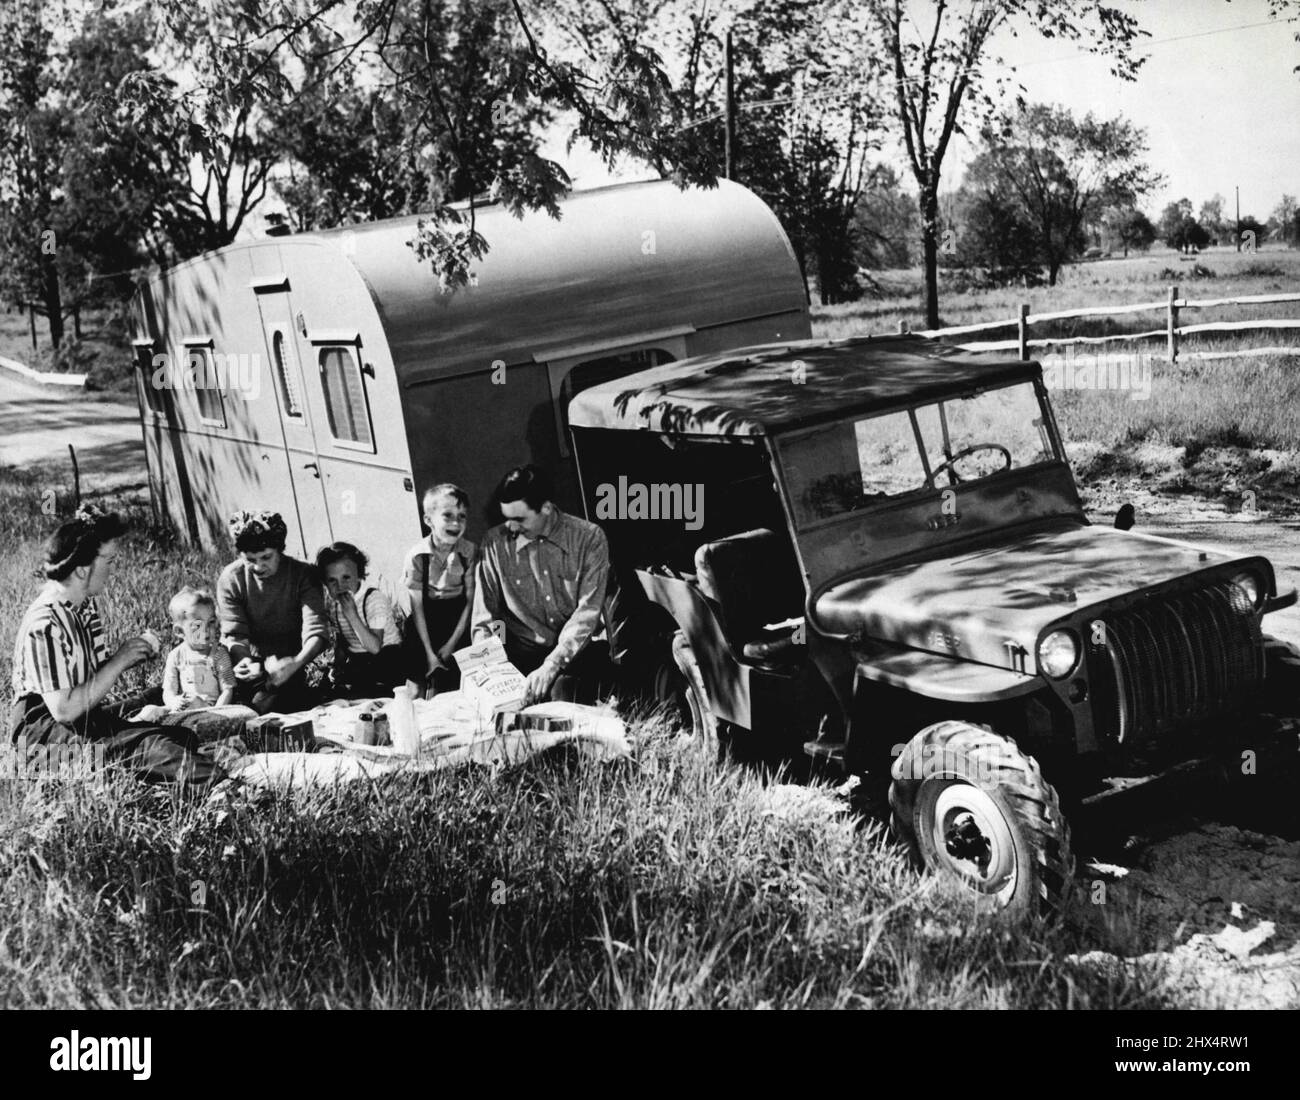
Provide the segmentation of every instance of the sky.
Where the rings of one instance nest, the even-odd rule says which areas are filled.
[[[1109,73],[1107,63],[1073,44],[1028,33],[1000,33],[990,52],[1014,67],[1029,101],[1061,104],[1080,116],[1090,111],[1104,117],[1120,113],[1147,132],[1150,166],[1166,176],[1166,182],[1140,204],[1155,218],[1166,204],[1187,196],[1196,208],[1216,193],[1225,197],[1224,214],[1233,215],[1235,186],[1240,188],[1241,214],[1267,219],[1284,192],[1300,196],[1300,72],[1300,44],[1293,38],[1300,24],[1270,20],[1268,0],[1113,0],[1136,16],[1152,37],[1141,40],[1140,52],[1149,58],[1135,82],[1123,82]],[[632,164],[611,175],[594,155],[577,148],[569,155],[564,152],[565,133],[548,142],[547,153],[568,169],[582,189],[619,179],[647,178],[654,175]],[[955,189],[972,150],[963,139],[956,138],[945,161],[943,191]],[[906,172],[902,151],[895,141],[887,140],[881,157]],[[923,26],[928,3],[909,4]]]

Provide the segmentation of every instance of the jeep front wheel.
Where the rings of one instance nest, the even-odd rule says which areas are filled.
[[[653,688],[655,700],[665,711],[670,723],[688,731],[706,750],[716,754],[718,750],[718,721],[711,711],[698,662],[684,632],[678,630],[671,639],[670,658],[662,661],[656,671]]]
[[[948,721],[923,729],[907,744],[892,766],[889,796],[894,834],[911,849],[925,867],[957,877],[983,899],[988,908],[1018,913],[1058,908],[1074,871],[1068,831],[1055,790],[1043,777],[1036,760],[1020,751],[1012,740],[966,722]]]

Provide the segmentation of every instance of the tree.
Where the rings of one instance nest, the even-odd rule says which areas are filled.
[[[856,261],[859,267],[871,269],[903,268],[911,266],[918,251],[913,242],[919,242],[919,220],[915,198],[902,190],[897,173],[889,165],[881,164],[874,167],[859,199],[854,218]]]
[[[999,286],[1015,283],[1029,286],[1042,284],[1040,256],[1034,228],[1024,208],[1011,195],[989,188],[987,179],[982,180],[968,176],[957,196],[954,221],[961,226],[955,241],[955,259],[960,267],[984,267],[989,282]]]
[[[991,39],[1003,26],[1021,24],[1044,37],[1091,43],[1089,48],[1112,58],[1112,72],[1124,79],[1134,79],[1143,60],[1132,53],[1133,42],[1142,32],[1134,18],[1099,0],[1083,0],[1071,5],[1050,4],[1042,0],[997,0],[952,7],[946,0],[932,0],[927,15],[915,22],[900,0],[864,0],[861,11],[876,33],[860,37],[863,58],[873,56],[882,50],[890,66],[894,115],[919,192],[927,325],[939,326],[937,270],[941,228],[937,204],[943,164],[953,133],[964,132],[962,120],[969,112],[984,120],[991,116],[1008,71],[1001,59],[989,54]]]
[[[1295,196],[1284,193],[1278,205],[1273,212],[1273,216],[1278,222],[1282,237],[1288,244],[1293,245],[1297,243],[1297,228],[1300,224],[1300,213]]]
[[[586,65],[617,48],[620,37],[638,36],[658,52],[677,81],[675,93],[689,124],[715,153],[715,172],[723,167],[716,159],[723,146],[723,51],[727,25],[733,30],[735,94],[738,115],[733,174],[771,206],[785,228],[808,286],[814,274],[822,301],[836,302],[858,295],[854,249],[856,203],[871,176],[867,154],[879,145],[881,111],[873,91],[874,69],[858,66],[850,45],[852,37],[837,4],[826,0],[766,0],[762,3],[699,4],[699,0],[605,0],[597,7],[579,0],[560,3],[551,22],[553,37]]]
[[[1176,202],[1168,204],[1163,211],[1158,223],[1158,234],[1169,246],[1184,252],[1188,252],[1205,247],[1210,243],[1211,238],[1209,232],[1193,216],[1193,207],[1191,201],[1185,197]]]
[[[294,91],[283,71],[283,50],[267,45],[259,8],[252,5],[203,5],[169,0],[150,7],[158,64],[136,66],[120,81],[113,105],[113,122],[137,131],[144,162],[136,168],[179,183],[155,214],[175,257],[184,258],[231,243],[268,190],[268,177],[280,154],[269,135],[268,112],[291,97]],[[262,6],[268,11],[296,8],[292,0]]]
[[[22,3],[14,7],[0,7],[0,293],[11,302],[39,301],[48,323],[51,342],[57,349],[63,340],[63,299],[58,267],[59,231],[62,226],[63,200],[59,190],[59,166],[68,142],[62,114],[53,106],[55,76],[53,36],[39,4]]]
[[[1084,228],[1109,206],[1130,205],[1160,181],[1145,164],[1145,133],[1122,118],[1100,119],[1091,114],[1077,121],[1067,109],[1032,104],[1002,116],[983,130],[981,150],[967,171],[967,178],[979,192],[1014,206],[1032,239],[1037,259],[1047,268],[1049,285],[1055,285],[1061,267],[1086,247]]]
[[[133,288],[132,273],[152,263],[165,264],[179,255],[168,233],[173,224],[168,212],[183,201],[189,185],[189,166],[174,165],[170,172],[140,170],[153,162],[158,152],[133,126],[117,124],[106,105],[111,103],[121,82],[129,73],[151,69],[146,57],[153,39],[152,22],[144,12],[116,13],[113,18],[90,13],[66,46],[58,105],[64,116],[68,139],[60,167],[60,185],[65,198],[59,262],[65,285],[76,291],[77,301],[122,302]]]
[[[1103,228],[1109,239],[1116,241],[1122,246],[1126,259],[1131,248],[1146,252],[1157,236],[1157,230],[1144,213],[1132,207],[1117,207],[1107,212],[1103,219]]]
[[[558,199],[570,184],[561,167],[539,154],[541,136],[522,121],[530,104],[572,111],[576,119],[572,139],[584,138],[608,163],[623,153],[655,163],[679,184],[715,182],[715,155],[695,130],[684,127],[684,105],[658,55],[633,31],[618,36],[615,47],[598,61],[583,66],[551,55],[540,42],[538,7],[513,0],[372,0],[346,8],[336,0],[273,0],[220,7],[228,29],[218,32],[191,0],[160,0],[151,7],[160,21],[159,42],[168,53],[186,57],[184,84],[140,77],[123,86],[123,102],[154,134],[179,133],[182,145],[215,171],[213,190],[221,192],[238,153],[245,170],[239,196],[231,199],[229,226],[243,219],[265,180],[257,128],[266,113],[306,91],[294,73],[307,72],[333,95],[348,86],[362,87],[376,71],[398,112],[411,149],[419,151],[428,183],[427,212],[409,243],[448,289],[467,283],[470,263],[488,248],[475,226],[473,200],[464,216],[450,206],[457,196],[476,196],[489,189],[511,213],[540,209],[558,217]],[[475,69],[484,37],[498,36],[500,67],[487,79],[451,87],[452,76]],[[225,209],[225,195],[210,196]]]
[[[1213,197],[1202,204],[1198,220],[1200,224],[1215,244],[1220,244],[1225,236],[1231,237],[1232,232],[1231,226],[1226,223],[1223,218],[1223,205],[1225,200],[1222,195],[1216,193]]]
[[[518,102],[509,75],[523,60],[507,4],[471,5],[427,5],[422,11],[398,13],[391,34],[405,47],[387,52],[366,86],[337,87],[331,80],[332,57],[318,28],[309,37],[300,95],[275,110],[275,138],[290,160],[288,178],[275,182],[298,227],[330,226],[429,210],[441,199],[454,202],[480,197],[494,185],[494,172],[511,144],[527,146],[530,139],[553,115],[541,102]],[[408,99],[435,105],[441,129],[430,129],[428,115],[403,108]]]

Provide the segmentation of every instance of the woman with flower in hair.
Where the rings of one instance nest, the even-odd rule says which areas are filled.
[[[285,713],[309,708],[316,700],[306,684],[305,667],[328,646],[329,635],[322,588],[311,566],[285,554],[287,528],[279,513],[242,511],[230,517],[229,528],[240,557],[223,570],[217,583],[217,599],[222,628],[222,643],[229,649],[237,682],[235,700],[263,714],[272,711]]]
[[[58,528],[46,543],[45,586],[20,623],[14,651],[10,723],[14,743],[21,750],[89,745],[102,750],[104,762],[120,762],[146,779],[170,781],[201,789],[225,776],[214,761],[198,754],[196,735],[187,729],[131,721],[101,703],[125,671],[158,653],[158,639],[141,636],[128,638],[110,654],[95,599],[107,585],[125,526],[117,514],[86,508]]]

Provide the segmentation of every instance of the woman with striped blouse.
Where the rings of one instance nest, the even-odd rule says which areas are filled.
[[[95,599],[109,581],[124,525],[118,514],[82,508],[74,519],[60,526],[47,542],[44,572],[48,582],[27,611],[19,627],[13,658],[11,728],[16,747],[91,745],[102,750],[105,762],[120,762],[144,778],[203,787],[224,777],[220,766],[197,753],[195,734],[183,728],[132,722],[100,705],[125,671],[155,654],[154,646],[145,637],[129,637],[110,656]]]

